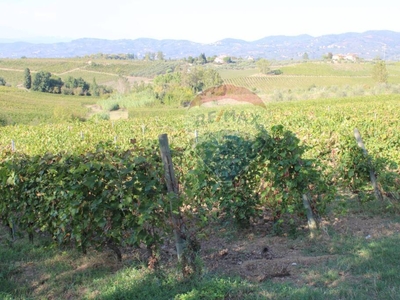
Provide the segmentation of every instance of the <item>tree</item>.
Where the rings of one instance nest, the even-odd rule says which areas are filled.
[[[223,58],[223,61],[228,64],[233,62],[232,61],[232,60],[230,56],[227,56]]]
[[[63,85],[61,78],[53,78],[51,77],[51,73],[43,71],[39,71],[41,72],[36,73],[34,79],[32,83],[32,90],[36,91],[54,93],[61,93],[61,88]]]
[[[307,52],[305,52],[302,57],[304,61],[305,60],[309,60],[309,56]]]
[[[220,75],[216,70],[212,69],[207,69],[203,72],[203,76],[204,88],[205,89],[215,86],[219,86],[219,85],[223,84],[223,80]]]
[[[6,82],[4,78],[0,77],[0,86],[5,86],[6,84]]]
[[[191,56],[190,55],[187,59],[188,63],[192,63],[190,64],[194,63],[194,58]]]
[[[80,77],[76,79],[75,77],[69,76],[63,84],[62,91],[63,94],[70,95],[87,95],[89,91],[90,87],[90,86],[84,79]]]
[[[30,89],[32,84],[32,80],[30,70],[29,68],[26,68],[24,72],[24,86],[26,89]]]
[[[157,56],[157,60],[164,60],[164,55],[162,51],[158,51],[157,54],[156,58]]]
[[[43,71],[39,71],[41,72],[36,73],[34,79],[32,83],[32,90],[36,91],[45,92],[49,92],[50,90],[50,81],[51,73]]]
[[[100,96],[100,90],[95,78],[94,76],[92,83],[90,87],[90,94],[97,97]]]
[[[155,58],[156,54],[153,52],[146,52],[145,55],[144,60],[148,61],[152,61],[156,59]]]
[[[197,62],[200,64],[205,64],[207,63],[207,59],[204,53],[201,53],[198,58]]]
[[[381,60],[377,60],[373,68],[373,71],[372,76],[375,81],[379,83],[387,83],[388,79],[388,74],[385,61]]]
[[[262,58],[257,61],[256,64],[261,73],[266,74],[267,74],[270,69],[271,62],[267,60]]]
[[[126,58],[130,60],[134,60],[136,58],[134,54],[132,53],[128,53],[126,56]]]

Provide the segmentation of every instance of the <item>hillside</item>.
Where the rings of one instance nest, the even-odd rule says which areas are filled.
[[[205,53],[209,56],[223,54],[232,56],[245,57],[250,56],[281,60],[300,59],[306,51],[311,59],[319,58],[329,52],[336,54],[354,53],[362,58],[369,59],[379,56],[385,59],[396,60],[400,58],[400,32],[382,31],[369,31],[362,33],[349,33],[326,35],[315,37],[309,35],[289,36],[270,36],[254,41],[247,41],[227,38],[207,45],[186,40],[159,40],[147,38],[143,38],[132,40],[125,39],[119,40],[112,40],[85,38],[64,42],[50,44],[21,42],[7,43],[0,43],[0,58],[19,58],[24,56],[32,58],[67,57],[82,56],[99,53],[109,54],[130,53],[140,58],[144,57],[145,53],[162,51],[166,58],[172,59],[193,56],[197,56],[201,53]]]

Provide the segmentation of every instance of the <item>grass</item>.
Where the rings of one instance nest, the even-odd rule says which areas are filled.
[[[260,281],[255,281],[223,268],[207,269],[207,258],[203,256],[205,268],[201,276],[191,279],[183,279],[175,264],[175,259],[165,260],[159,272],[153,272],[146,269],[145,259],[137,249],[123,248],[123,260],[120,264],[111,251],[91,249],[85,256],[71,246],[55,247],[45,235],[39,235],[33,244],[29,243],[27,237],[17,236],[16,240],[12,241],[5,227],[0,226],[0,299],[245,299],[396,299],[400,293],[400,273],[396,271],[400,261],[398,249],[400,235],[396,230],[399,219],[391,210],[398,209],[398,203],[378,203],[374,201],[364,202],[356,197],[343,195],[329,208],[330,214],[320,236],[314,240],[309,240],[303,233],[279,241],[290,240],[290,249],[300,249],[304,262],[291,267],[290,276],[265,278]],[[72,114],[87,114],[84,105],[97,103],[97,98],[68,96],[29,92],[13,88],[0,87],[0,119],[21,124],[61,123],[38,126],[9,126],[1,128],[1,144],[8,145],[11,137],[17,140],[17,148],[25,152],[40,153],[46,146],[47,151],[72,150],[79,146],[86,147],[85,143],[95,143],[97,138],[111,141],[118,135],[118,143],[128,143],[128,137],[147,138],[155,139],[158,134],[165,131],[178,142],[180,134],[186,134],[179,124],[187,118],[187,110],[161,107],[143,107],[127,106],[131,120],[116,122],[105,121],[64,124]],[[287,102],[269,103],[262,113],[265,126],[282,124],[310,146],[310,155],[324,155],[328,144],[333,149],[341,135],[352,134],[353,127],[359,127],[370,154],[398,163],[398,134],[399,95],[374,96],[359,96],[346,99],[337,98]],[[215,233],[219,239],[224,240],[231,248],[242,233],[226,228],[225,233]],[[253,235],[250,245],[265,237],[265,232]],[[319,93],[318,87],[312,87],[309,93]],[[346,228],[339,227],[346,220],[351,222]],[[214,244],[214,251],[219,251],[218,244]],[[146,129],[142,134],[142,127],[145,123]],[[35,146],[30,137],[35,136]],[[83,131],[85,140],[79,136]],[[275,263],[274,258],[266,263]],[[376,132],[386,132],[377,136]],[[215,228],[210,228],[210,232],[215,232]]]
[[[9,85],[14,86],[14,87],[23,82],[24,74],[24,72],[19,70],[4,70],[0,69],[0,77],[1,77],[6,81],[7,85]]]
[[[373,63],[348,63],[344,62],[335,64],[330,62],[306,62],[302,63],[279,67],[285,75],[291,75],[314,76],[370,76],[372,72]]]
[[[38,59],[32,58],[27,58],[23,59],[0,59],[0,68],[10,68],[24,71],[25,68],[30,68],[31,72],[38,71],[46,71],[52,73],[62,73],[72,69],[78,68],[87,65],[88,59],[80,58],[48,58],[44,59],[42,58]]]
[[[223,80],[227,80],[237,78],[247,77],[258,74],[259,72],[259,70],[255,68],[251,69],[239,70],[221,69],[218,69],[218,71],[220,75]]]
[[[126,95],[121,95],[117,94],[110,97],[110,98],[98,101],[98,103],[103,109],[107,111],[111,111],[116,110],[120,108],[130,108],[149,107],[156,106],[159,102],[150,91],[143,91],[138,93],[133,93]]]
[[[215,272],[204,271],[200,277],[189,279],[183,279],[173,261],[165,264],[156,272],[149,270],[134,249],[124,249],[124,261],[120,264],[109,250],[101,252],[91,249],[86,256],[71,247],[55,248],[46,236],[42,235],[35,239],[33,244],[28,243],[27,237],[19,237],[13,242],[6,228],[0,225],[0,298],[5,299],[179,299],[183,300],[194,299],[396,299],[400,291],[400,274],[397,269],[400,262],[400,256],[398,249],[400,234],[394,230],[387,234],[375,235],[371,238],[366,238],[364,233],[359,235],[355,227],[345,231],[332,227],[328,234],[323,233],[313,241],[301,235],[290,242],[292,248],[302,248],[305,258],[315,258],[326,256],[331,258],[308,264],[300,263],[293,267],[289,277],[279,278],[267,278],[259,282],[246,280],[234,274],[227,274],[222,270]],[[347,198],[349,211],[346,217],[361,220],[369,217],[379,207],[379,214],[385,221],[378,223],[380,227],[399,224],[397,216],[387,211],[382,204],[370,202],[364,205],[360,211],[359,203],[353,198]],[[227,237],[231,244],[236,241],[232,236]],[[330,215],[332,219],[343,218],[337,215]],[[229,231],[231,235],[241,235],[237,232]]]
[[[118,75],[114,74],[108,74],[84,69],[81,69],[66,73],[60,76],[63,81],[67,79],[70,76],[77,78],[82,77],[84,80],[90,84],[92,84],[94,78],[96,79],[96,83],[100,85],[103,85],[112,86],[117,79],[118,79]]]
[[[86,118],[87,110],[83,105],[94,104],[97,99],[90,97],[83,97],[69,96],[46,93],[28,91],[9,87],[0,87],[0,119],[4,125],[21,124],[34,124],[51,123],[76,119],[82,119]]]

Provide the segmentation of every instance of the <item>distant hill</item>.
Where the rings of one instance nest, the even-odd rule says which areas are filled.
[[[379,31],[369,31],[362,33],[349,33],[326,35],[315,37],[309,35],[289,36],[270,36],[252,42],[235,39],[225,39],[209,44],[196,43],[186,40],[158,40],[146,38],[131,40],[126,39],[118,40],[112,40],[85,38],[74,40],[70,42],[48,43],[7,42],[0,43],[0,58],[18,58],[22,57],[39,58],[74,57],[99,53],[110,54],[130,53],[143,58],[145,53],[162,51],[165,57],[173,59],[191,56],[196,57],[205,52],[206,56],[221,55],[227,55],[237,57],[245,57],[250,56],[256,58],[260,57],[279,60],[299,59],[306,51],[310,59],[318,59],[329,52],[336,54],[344,54],[351,53],[365,59],[371,59],[379,56],[386,59],[393,60],[400,60],[400,33],[391,31]]]

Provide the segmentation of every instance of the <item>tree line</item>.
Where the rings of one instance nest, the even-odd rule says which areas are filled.
[[[50,72],[42,71],[35,73],[33,79],[29,68],[26,68],[24,72],[24,81],[23,86],[27,89],[35,91],[52,93],[69,95],[90,96],[99,96],[103,94],[108,94],[113,92],[111,88],[100,85],[97,84],[94,77],[92,84],[87,83],[82,77],[76,78],[70,76],[64,81],[59,77],[54,77]]]

